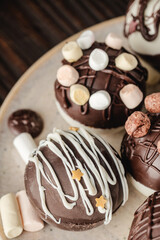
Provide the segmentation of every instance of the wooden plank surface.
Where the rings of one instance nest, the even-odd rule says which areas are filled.
[[[0,3],[0,104],[1,104],[12,87],[28,67],[47,51],[54,46],[66,38],[85,28],[106,20],[112,18],[125,14],[126,8],[129,0],[52,0],[1,0]]]

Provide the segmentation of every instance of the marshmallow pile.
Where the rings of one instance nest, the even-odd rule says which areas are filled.
[[[57,74],[57,79],[60,84],[65,87],[70,87],[70,98],[73,103],[80,106],[84,105],[88,102],[91,108],[97,110],[104,110],[108,108],[111,103],[111,97],[109,93],[105,90],[101,90],[96,92],[91,95],[88,88],[80,84],[78,84],[79,74],[77,70],[72,66],[68,64],[65,64],[58,69]],[[75,62],[80,59],[83,55],[83,50],[89,49],[95,41],[95,37],[93,31],[87,30],[80,35],[77,41],[73,41],[66,43],[62,49],[62,54],[65,60],[69,63]],[[121,99],[125,106],[129,109],[133,109],[137,107],[141,103],[143,99],[143,94],[141,90],[137,86],[133,84],[128,84],[121,89],[119,94]],[[108,54],[103,49],[96,48],[89,54],[88,64],[91,69],[95,71],[102,71],[108,67],[109,63],[109,58]],[[115,59],[115,66],[119,69],[125,72],[127,71],[131,71],[137,67],[138,63],[137,59],[131,54],[127,53],[123,53],[118,55]],[[109,33],[105,40],[106,45],[111,48],[119,51],[122,47],[122,39],[118,37],[115,33]]]

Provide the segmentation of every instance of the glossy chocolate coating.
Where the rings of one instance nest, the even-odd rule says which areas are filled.
[[[49,217],[45,218],[45,215],[42,209],[40,198],[35,169],[35,164],[30,161],[26,167],[25,176],[25,185],[26,191],[30,201],[40,217],[46,222],[52,225],[55,225],[60,228],[68,230],[76,231],[80,231],[89,229],[98,226],[104,222],[105,214],[100,213],[97,208],[95,198],[99,198],[102,194],[99,184],[96,181],[97,194],[94,196],[89,195],[87,190],[86,193],[91,202],[94,207],[94,212],[91,216],[87,216],[85,208],[83,204],[80,195],[73,209],[69,209],[65,208],[63,203],[56,189],[52,188],[50,184],[42,177],[42,184],[46,190],[45,193],[46,199],[46,203],[50,212],[58,219],[61,218],[61,223],[57,224]],[[114,162],[111,156],[106,148],[102,144],[98,139],[95,139],[95,143],[98,148],[107,160],[113,171],[116,177],[117,181],[115,185],[109,185],[113,203],[113,213],[119,208],[122,203],[123,199],[123,192],[120,177]],[[74,195],[73,192],[72,187],[63,164],[62,160],[56,155],[47,147],[43,147],[41,150],[46,158],[54,169],[58,178],[59,179],[64,192],[69,195]],[[84,167],[84,160],[77,150],[73,144],[64,137],[63,136],[63,141],[71,148],[75,155]],[[107,169],[106,165],[104,163],[100,157],[100,161],[104,168]],[[44,165],[44,171],[48,174],[50,174],[45,164]],[[82,178],[81,183],[85,190],[86,187]],[[57,143],[57,147],[64,153],[60,145]],[[115,151],[115,154],[119,157]],[[87,145],[91,150],[90,146]],[[106,171],[110,174],[108,170]]]
[[[150,16],[147,16],[148,23],[148,27],[145,23],[146,18],[145,13],[145,11],[150,0],[140,0],[139,3],[139,9],[137,14],[136,15],[132,15],[133,19],[133,20],[130,24],[130,26],[132,25],[133,26],[128,28],[130,29],[127,31],[126,30],[127,23],[125,21],[124,31],[124,35],[128,38],[132,33],[137,31],[140,32],[145,40],[150,42],[154,41],[157,37],[159,33],[160,19],[160,9],[159,9],[155,12],[151,13]],[[143,54],[139,54],[147,61],[159,71],[160,71],[160,54],[153,55]],[[155,29],[154,34],[150,34],[149,27],[150,24],[153,24]],[[132,8],[132,5],[135,0],[130,0],[130,3],[129,1],[127,12]],[[155,1],[154,7],[153,10],[156,8],[156,4],[159,4],[159,1]],[[149,21],[150,18],[153,18],[153,21]]]
[[[8,125],[11,131],[14,135],[18,135],[21,133],[26,132],[31,134],[33,138],[37,137],[41,132],[43,128],[43,121],[40,115],[33,111],[29,109],[21,109],[16,111],[11,114],[8,120]]]
[[[144,137],[136,138],[127,134],[126,133],[122,142],[121,151],[122,157],[122,161],[125,167],[135,180],[150,188],[154,190],[160,190],[160,154],[158,153],[157,144],[160,139],[160,115],[156,114],[154,115],[149,115],[151,122],[151,127],[148,133]]]
[[[134,219],[132,223],[131,229],[129,235],[128,240],[159,240],[160,238],[160,192],[156,192],[147,199],[144,202],[136,211],[134,215]]]
[[[123,47],[119,50],[115,50],[108,47],[105,43],[101,43],[95,42],[90,49],[83,51],[84,56],[76,62],[71,64],[79,73],[79,79],[77,83],[84,85],[89,89],[90,95],[94,93],[99,90],[106,90],[110,95],[112,100],[110,105],[107,109],[103,110],[95,110],[90,107],[88,102],[82,106],[77,105],[71,101],[70,94],[70,88],[62,86],[56,79],[55,86],[55,92],[56,98],[65,112],[72,118],[83,124],[87,126],[98,128],[113,128],[118,127],[124,125],[127,118],[133,111],[140,109],[142,104],[131,110],[127,108],[121,100],[119,95],[119,91],[126,85],[130,83],[137,85],[145,95],[145,82],[147,78],[147,73],[146,69],[142,67],[138,60],[138,66],[134,70],[126,72],[119,69],[115,66],[115,58],[122,53],[127,52]],[[88,64],[89,55],[95,48],[99,48],[107,52],[109,59],[109,63],[106,69],[100,71],[96,71],[92,70]],[[63,60],[63,64],[69,64],[67,61]]]

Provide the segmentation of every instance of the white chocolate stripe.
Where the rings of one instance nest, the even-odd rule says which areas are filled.
[[[60,224],[61,219],[56,220],[46,207],[45,198],[44,188],[41,184],[41,180],[40,173],[52,187],[57,190],[62,201],[64,205],[67,209],[71,209],[75,206],[78,199],[78,188],[84,206],[86,210],[86,214],[90,216],[94,213],[94,208],[91,203],[86,193],[87,190],[89,194],[93,196],[97,194],[97,189],[95,184],[94,177],[99,185],[103,196],[108,200],[105,205],[105,209],[98,207],[99,212],[105,215],[105,224],[109,223],[112,217],[112,200],[109,187],[109,184],[115,185],[117,181],[115,176],[108,162],[98,148],[95,143],[94,138],[96,137],[106,148],[113,159],[121,180],[123,191],[123,205],[128,198],[128,188],[124,173],[123,167],[119,159],[115,155],[109,144],[106,143],[99,137],[89,133],[85,130],[80,128],[78,132],[66,132],[58,129],[54,129],[53,133],[48,135],[46,141],[41,141],[40,145],[34,156],[29,160],[35,163],[36,170],[37,182],[38,182],[42,207],[45,214],[50,217],[58,224]],[[73,190],[74,196],[65,195],[63,191],[60,183],[53,168],[49,163],[40,150],[42,146],[47,146],[50,150],[60,158],[64,166]],[[76,180],[77,186],[72,178],[72,171],[75,170],[75,161],[77,166],[83,174],[82,178],[83,178],[86,188],[85,190],[80,181]],[[62,136],[66,139],[75,147],[79,154],[83,159],[85,163],[83,165],[75,156],[72,150],[68,145],[64,142]],[[43,168],[43,164],[39,161],[37,156],[40,156],[41,159],[47,167],[54,181],[55,185],[53,183],[49,175],[45,174]],[[100,159],[104,161],[108,170],[108,173],[100,163]],[[54,143],[54,142],[58,143],[64,151],[62,153]],[[66,199],[67,198],[74,202],[69,204]],[[87,141],[87,144],[84,142]],[[89,143],[89,147],[87,146]],[[74,159],[74,163],[72,159]]]

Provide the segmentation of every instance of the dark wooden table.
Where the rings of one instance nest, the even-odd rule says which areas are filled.
[[[79,31],[94,24],[125,14],[126,8],[129,0],[1,0],[0,3],[0,104],[1,104],[12,87],[28,67],[47,51],[61,41]]]

